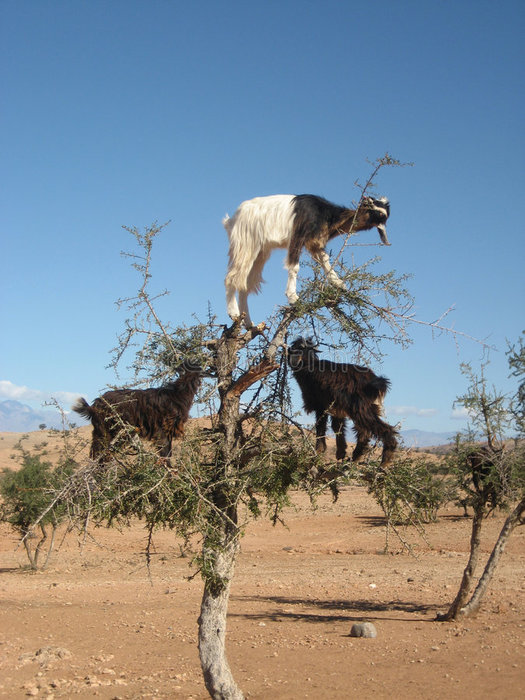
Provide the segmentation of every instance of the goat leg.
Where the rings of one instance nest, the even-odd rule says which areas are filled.
[[[383,440],[383,448],[381,464],[384,468],[385,467],[389,466],[393,460],[394,455],[397,445],[397,440],[393,436],[389,436]]]
[[[326,452],[326,433],[328,420],[328,416],[324,411],[316,413],[316,450],[318,453],[322,453]]]
[[[333,431],[334,431],[336,438],[336,460],[344,460],[346,456],[347,445],[345,437],[345,419],[332,416],[331,422]]]
[[[368,430],[356,429],[357,442],[352,454],[352,461],[357,462],[363,455],[367,449],[370,441],[371,435]]]

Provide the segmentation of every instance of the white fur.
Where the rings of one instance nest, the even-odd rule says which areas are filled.
[[[275,248],[289,248],[294,228],[294,195],[273,195],[244,201],[239,207],[232,218],[227,217],[222,221],[229,237],[229,260],[228,271],[225,279],[227,310],[230,317],[235,320],[244,313],[244,323],[248,328],[251,324],[247,301],[249,293],[258,293],[263,280],[262,273],[265,264]],[[327,253],[321,246],[312,246],[310,241],[309,249],[314,259],[320,263],[327,276],[328,281],[336,286],[344,288],[344,284],[335,273]],[[299,265],[297,261],[292,264],[287,254],[284,267],[288,270],[286,294],[290,305],[298,300],[296,288]],[[378,206],[372,198],[367,198],[367,207],[374,208],[388,216],[388,201],[385,197],[376,201],[385,207]],[[376,225],[383,244],[390,245],[387,238],[385,224]]]
[[[251,325],[248,308],[247,298],[250,293],[259,293],[262,280],[262,269],[275,248],[288,248],[293,228],[294,212],[292,202],[295,195],[272,195],[244,201],[238,208],[233,217],[222,220],[229,237],[229,260],[228,271],[225,279],[227,310],[230,317],[235,320],[241,313],[245,314],[245,325]],[[286,292],[290,304],[297,300],[296,282],[299,265],[290,266],[287,257],[285,267],[288,271],[288,281]],[[238,303],[236,296],[238,292]]]

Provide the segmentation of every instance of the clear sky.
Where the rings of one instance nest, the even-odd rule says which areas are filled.
[[[1,0],[1,231],[2,245],[0,371],[0,401],[11,397],[34,406],[53,395],[68,404],[73,394],[93,398],[117,379],[106,366],[125,318],[113,302],[136,292],[137,278],[119,252],[130,249],[132,238],[121,228],[171,220],[154,249],[154,288],[171,290],[161,312],[171,324],[192,323],[193,312],[205,319],[209,301],[220,322],[226,322],[223,284],[228,243],[220,220],[246,198],[274,193],[314,193],[347,205],[360,196],[353,182],[367,180],[371,161],[387,152],[414,167],[384,169],[377,180],[377,191],[391,199],[390,248],[356,247],[351,253],[357,262],[380,253],[382,268],[413,274],[409,284],[419,320],[433,321],[453,305],[447,324],[494,346],[488,376],[498,387],[509,389],[505,340],[516,341],[524,327],[524,62],[525,6],[522,0],[403,1],[267,0],[263,2],[151,0]],[[386,400],[388,419],[409,428],[444,431],[462,429],[465,419],[452,413],[452,400],[466,388],[458,366],[463,360],[478,364],[484,352],[479,344],[414,326],[409,350],[385,346],[383,365],[372,367],[390,378],[393,386]],[[284,301],[283,251],[277,251],[265,271],[263,294],[250,300],[253,319],[260,322]],[[359,243],[376,242],[377,231],[360,234]]]

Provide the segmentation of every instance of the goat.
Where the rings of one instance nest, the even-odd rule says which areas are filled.
[[[316,449],[319,454],[326,451],[326,433],[328,416],[331,416],[331,424],[336,437],[336,459],[341,460],[345,459],[347,445],[345,437],[346,418],[350,418],[353,422],[357,440],[352,456],[352,461],[358,461],[364,453],[372,436],[382,441],[383,448],[381,465],[386,466],[391,463],[397,445],[396,430],[380,418],[384,397],[390,385],[390,381],[384,377],[378,376],[368,368],[357,365],[334,362],[318,358],[315,344],[309,339],[297,338],[288,349],[288,363],[300,388],[306,413],[316,412]]]
[[[90,457],[100,462],[107,461],[109,448],[123,427],[127,425],[133,426],[140,437],[154,442],[159,449],[159,456],[166,459],[169,465],[172,447],[172,440],[182,436],[195,395],[201,383],[203,371],[191,369],[181,374],[177,380],[158,388],[111,390],[96,398],[91,406],[84,398],[78,399],[71,409],[91,421],[93,428]]]
[[[501,499],[502,487],[501,459],[503,452],[503,448],[497,448],[490,444],[477,447],[468,452],[465,458],[466,464],[471,471],[473,485],[476,492],[481,499],[483,503],[489,504],[492,508],[496,507]]]
[[[247,301],[249,293],[259,293],[262,281],[262,269],[275,248],[287,248],[285,267],[288,271],[286,294],[290,305],[297,301],[296,284],[301,251],[305,247],[315,261],[320,263],[332,284],[341,287],[345,287],[332,267],[325,248],[329,240],[341,234],[377,228],[383,245],[390,245],[386,232],[386,222],[390,213],[390,205],[387,198],[363,197],[356,210],[336,205],[319,196],[308,194],[296,195],[274,195],[254,198],[241,203],[233,217],[224,217],[223,224],[229,236],[229,264],[225,280],[227,311],[232,320],[236,320],[241,314],[245,314],[244,323],[248,328],[251,324]]]

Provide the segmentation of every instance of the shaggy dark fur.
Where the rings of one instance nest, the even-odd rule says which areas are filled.
[[[503,450],[487,446],[481,446],[474,449],[466,455],[466,462],[472,472],[472,479],[474,488],[482,498],[484,502],[489,504],[493,507],[497,506],[502,488],[501,479],[497,469],[498,459],[500,459]]]
[[[357,443],[352,455],[352,460],[357,461],[362,457],[372,436],[383,442],[382,465],[386,466],[391,463],[397,444],[395,429],[380,418],[383,398],[389,387],[389,380],[378,376],[368,368],[356,365],[339,363],[319,359],[314,345],[311,341],[298,338],[288,349],[288,362],[300,387],[306,412],[316,414],[316,450],[323,453],[326,449],[325,437],[329,415],[336,438],[336,459],[344,459],[346,455],[345,427],[347,418],[352,419],[357,439]]]
[[[127,425],[133,426],[140,437],[154,442],[159,449],[159,455],[169,462],[173,438],[181,437],[196,393],[201,383],[202,371],[185,371],[177,380],[159,388],[139,389],[125,389],[109,391],[94,400],[90,406],[84,398],[79,399],[72,409],[93,423],[92,441],[90,454],[91,458],[102,462],[108,460],[108,450],[122,428]]]

